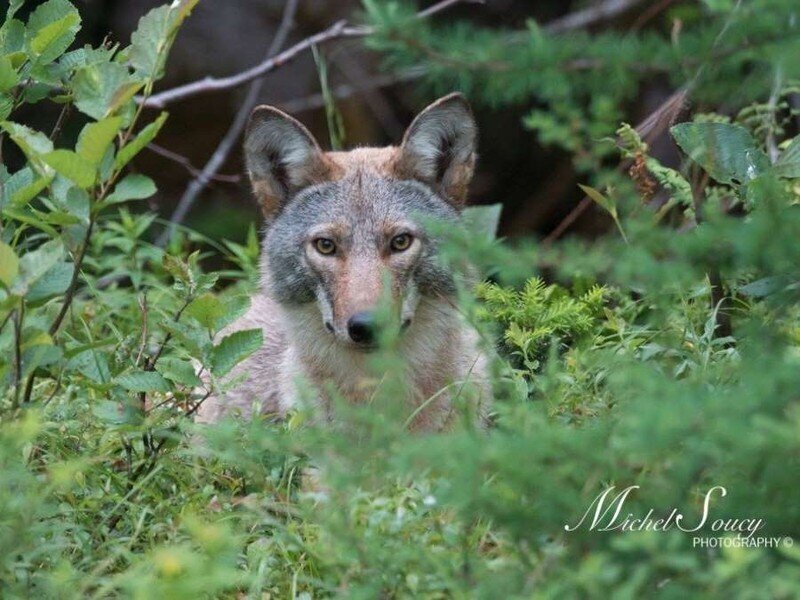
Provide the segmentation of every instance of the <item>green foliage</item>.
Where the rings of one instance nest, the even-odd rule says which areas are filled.
[[[412,7],[397,3],[364,3],[380,34],[371,41],[397,67],[421,60],[443,87],[458,82],[480,100],[503,106],[535,98],[541,102],[526,121],[539,135],[574,152],[576,162],[603,191],[587,187],[625,233],[593,241],[511,246],[494,240],[499,210],[489,206],[467,213],[465,230],[452,228],[440,254],[456,265],[473,264],[494,281],[478,285],[478,305],[463,300],[464,316],[504,335],[492,381],[496,390],[494,427],[481,433],[466,424],[434,436],[409,435],[397,398],[404,376],[389,348],[375,358],[386,370],[375,397],[365,406],[342,405],[334,423],[320,423],[299,412],[279,424],[262,417],[198,428],[190,419],[204,399],[237,383],[222,378],[261,345],[262,331],[223,332],[244,310],[257,268],[258,240],[253,228],[245,244],[217,244],[189,232],[176,235],[166,252],[148,243],[153,215],[131,213],[124,204],[154,194],[153,181],[125,169],[164,124],[165,114],[142,127],[134,94],[149,94],[192,2],[177,2],[145,15],[131,47],[69,49],[80,21],[66,1],[49,1],[34,10],[26,24],[15,18],[21,2],[12,2],[0,32],[0,102],[3,149],[15,144],[26,161],[15,173],[0,167],[0,597],[441,597],[516,598],[698,597],[791,598],[800,595],[800,560],[796,546],[736,548],[737,534],[702,529],[700,540],[727,539],[733,547],[696,548],[690,532],[566,530],[608,486],[640,486],[624,509],[635,515],[681,511],[689,523],[700,519],[704,491],[721,484],[728,494],[713,501],[712,518],[763,518],[762,536],[794,540],[800,535],[800,409],[800,295],[798,151],[788,99],[797,87],[764,85],[769,66],[782,62],[787,83],[797,64],[779,59],[797,46],[796,32],[785,26],[788,1],[706,2],[684,8],[684,30],[675,44],[656,34],[575,34],[565,44],[533,24],[521,35],[460,25],[438,28],[412,18]],[[672,130],[686,157],[680,170],[661,165],[631,126],[618,126],[620,103],[634,94],[643,64],[675,79],[682,68],[695,75],[702,58],[714,63],[698,80],[697,93],[707,100],[724,94],[731,116],[707,112]],[[74,140],[55,139],[14,120],[21,104],[72,103],[89,121]],[[611,145],[597,140],[617,129],[620,154],[631,161],[634,186],[605,180],[597,161],[611,157]],[[215,248],[236,267],[218,274],[204,273],[199,248]],[[598,61],[591,70],[574,61],[588,57]],[[656,190],[666,193],[661,206],[650,203]]]
[[[573,297],[559,285],[548,285],[540,278],[532,278],[519,291],[488,283],[481,284],[478,289],[478,297],[484,301],[484,309],[486,317],[505,326],[505,339],[513,348],[521,353],[526,363],[533,366],[536,359],[544,355],[551,344],[558,346],[571,342],[573,343],[597,330],[606,292],[604,288],[595,286],[583,294]]]

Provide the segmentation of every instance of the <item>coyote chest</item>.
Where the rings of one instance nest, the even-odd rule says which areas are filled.
[[[382,339],[392,332],[400,364],[391,368],[394,375],[399,369],[405,382],[396,413],[413,429],[438,430],[458,416],[454,401],[467,386],[481,414],[488,404],[487,363],[475,331],[463,322],[455,306],[456,278],[436,256],[440,240],[425,228],[432,218],[457,225],[475,160],[475,124],[464,98],[453,94],[431,105],[414,120],[399,147],[357,149],[349,152],[323,152],[303,125],[276,109],[262,106],[253,112],[246,136],[245,155],[254,190],[268,221],[262,245],[261,291],[253,297],[249,312],[231,326],[229,330],[261,328],[265,345],[230,375],[241,383],[232,390],[207,399],[197,418],[205,423],[236,412],[247,418],[254,408],[281,417],[301,403],[300,389],[313,390],[311,407],[318,418],[335,419],[335,397],[354,403],[369,403],[387,372],[374,369],[373,359]]]

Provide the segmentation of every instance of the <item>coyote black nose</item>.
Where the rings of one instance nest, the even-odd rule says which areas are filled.
[[[371,344],[375,341],[376,333],[376,325],[373,313],[369,312],[359,312],[350,317],[347,323],[348,334],[351,340],[359,344]]]

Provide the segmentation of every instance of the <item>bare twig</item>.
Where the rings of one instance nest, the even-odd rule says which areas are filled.
[[[594,24],[600,22],[612,19],[624,13],[643,2],[643,0],[606,0],[583,10],[572,13],[548,23],[544,28],[548,33],[556,33],[583,28]]]
[[[326,29],[304,39],[282,52],[266,59],[257,65],[237,74],[221,78],[208,77],[153,95],[148,98],[138,97],[136,101],[150,108],[163,108],[170,103],[200,94],[238,87],[256,79],[284,65],[315,45],[319,45],[332,40],[346,38],[362,38],[374,33],[375,29],[368,26],[350,27],[346,20],[341,20]],[[443,0],[416,14],[418,18],[428,18],[461,2],[482,3],[482,0]]]
[[[201,192],[225,162],[232,148],[239,138],[247,122],[250,113],[257,101],[262,89],[264,78],[258,78],[251,83],[245,98],[228,130],[215,151],[196,178],[191,181],[181,198],[170,219],[168,226],[157,239],[156,244],[161,247],[165,246],[174,232],[176,224],[181,223]],[[267,60],[276,55],[285,43],[293,23],[297,8],[298,0],[289,0],[284,10],[280,24],[267,53]]]
[[[673,94],[635,128],[637,132],[646,142],[651,142],[661,134],[672,122],[676,116],[683,108],[689,93],[689,87],[684,87]],[[545,245],[549,244],[561,237],[568,228],[593,205],[593,200],[586,195],[581,201],[559,224],[543,241]],[[632,161],[624,161],[619,165],[618,170],[626,170],[630,165]]]
[[[60,327],[71,305],[76,292],[79,277],[83,262],[91,237],[94,225],[94,216],[92,216],[87,227],[85,235],[77,254],[73,261],[73,273],[59,311],[48,332],[50,336],[54,336]]]
[[[70,102],[68,102],[63,105],[52,131],[49,136],[50,141],[56,141],[57,136],[59,135],[62,129],[64,123],[69,115],[72,106]]]
[[[372,76],[368,79],[355,82],[351,84],[344,84],[334,87],[331,91],[334,98],[339,99],[344,99],[360,93],[418,79],[424,76],[426,70],[419,68],[396,74]],[[299,113],[324,107],[324,99],[322,93],[317,93],[275,104],[280,108],[288,113]]]
[[[182,166],[194,177],[199,177],[201,174],[201,170],[195,167],[187,157],[151,142],[145,147],[149,150]],[[226,183],[237,183],[241,181],[241,175],[235,175],[215,174],[210,180]]]
[[[391,138],[399,138],[402,134],[404,129],[390,103],[376,87],[368,88],[367,83],[372,77],[357,60],[353,60],[353,53],[345,53],[335,64],[348,81],[359,88],[364,92],[363,99],[375,118]]]

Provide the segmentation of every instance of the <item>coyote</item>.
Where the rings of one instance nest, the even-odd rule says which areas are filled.
[[[330,419],[335,408],[326,390],[333,389],[350,403],[368,402],[374,390],[375,373],[370,370],[371,351],[376,348],[381,320],[376,317],[379,300],[390,295],[396,321],[398,352],[405,361],[407,397],[403,399],[412,431],[441,430],[457,418],[453,400],[468,381],[475,413],[484,422],[490,396],[487,355],[481,350],[478,333],[465,323],[455,306],[455,276],[436,259],[439,241],[424,225],[432,218],[457,224],[474,168],[477,130],[469,104],[456,92],[431,104],[412,121],[399,147],[359,148],[344,152],[323,152],[308,130],[294,118],[271,106],[259,106],[253,110],[245,135],[244,152],[252,187],[267,219],[262,248],[260,292],[253,297],[249,311],[224,332],[255,328],[263,329],[264,346],[235,369],[231,376],[244,378],[231,392],[208,398],[198,413],[199,422],[214,422],[229,413],[249,417],[255,405],[265,414],[283,416],[300,402],[296,385],[302,379],[316,390],[315,418]]]

